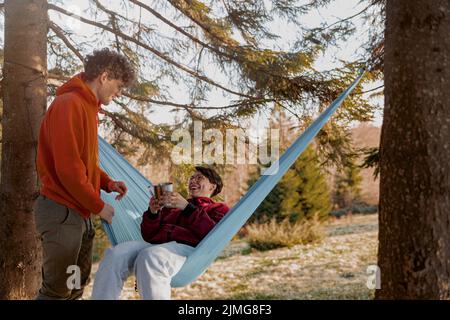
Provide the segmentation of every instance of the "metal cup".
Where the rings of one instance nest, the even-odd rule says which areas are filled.
[[[161,183],[160,185],[163,192],[173,192],[173,183],[169,182],[165,183]]]
[[[159,185],[161,189],[162,193],[167,192],[173,192],[173,183],[169,182],[165,183],[163,183],[159,184]],[[164,207],[171,208],[173,207],[165,203]]]
[[[163,192],[162,188],[160,184],[156,185],[154,185],[154,195],[156,199],[156,200],[160,200],[162,196]]]

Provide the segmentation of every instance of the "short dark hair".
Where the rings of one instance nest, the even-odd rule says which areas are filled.
[[[223,187],[223,183],[222,179],[218,173],[213,169],[205,167],[197,166],[196,165],[195,170],[199,172],[206,177],[209,181],[211,183],[216,185],[216,187],[214,191],[211,196],[212,197],[220,193]]]
[[[84,63],[85,72],[84,73],[86,80],[92,81],[104,72],[108,72],[109,79],[114,79],[121,80],[124,84],[127,87],[131,86],[135,80],[135,72],[128,58],[121,54],[107,48],[104,48],[100,50],[96,50],[91,54],[86,56]]]

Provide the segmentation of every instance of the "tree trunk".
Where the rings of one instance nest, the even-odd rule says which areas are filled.
[[[385,107],[381,141],[381,162],[379,234],[379,265],[381,272],[381,289],[376,291],[376,299],[450,299],[450,267],[450,36],[450,2],[446,0],[413,1],[409,0],[387,0],[387,9],[385,45]]]
[[[3,141],[1,169],[0,202],[0,299],[34,298],[40,285],[41,262],[38,238],[34,227],[33,204],[38,191],[38,180],[35,166],[37,141],[40,122],[46,108],[46,70],[47,0],[10,0],[5,2],[5,39],[3,97]]]

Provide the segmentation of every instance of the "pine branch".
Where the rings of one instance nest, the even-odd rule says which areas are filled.
[[[362,14],[374,5],[370,4],[359,12],[353,15],[343,19],[341,19],[331,24],[319,29],[318,29],[314,31],[321,32],[332,27],[333,26],[338,24],[342,24],[342,23],[350,20]]]
[[[134,23],[134,22],[123,16],[117,13],[110,10],[109,10],[104,6],[97,0],[90,0],[95,3],[97,7],[103,11],[108,14],[111,25],[113,30],[116,32],[120,29],[119,28],[117,24],[117,18],[118,16],[127,21]],[[116,47],[118,52],[120,52],[120,42],[117,33],[113,35],[115,36]]]
[[[358,94],[364,94],[375,91],[384,87],[384,85],[380,85],[380,86],[364,91],[363,91]]]
[[[53,22],[49,20],[49,25],[50,29],[54,32],[56,36],[62,40],[67,47],[69,49],[77,56],[82,63],[84,63],[84,59],[80,52],[74,46],[66,36],[61,28]]]
[[[282,52],[275,52],[269,49],[265,50],[256,50],[252,49],[248,46],[242,46],[232,38],[224,36],[215,31],[214,27],[218,25],[209,17],[205,14],[196,12],[191,8],[200,7],[203,3],[196,0],[167,0],[170,4],[203,30],[210,38],[218,42],[218,44],[225,46],[226,50],[230,51],[234,61],[240,64],[245,69],[255,71],[264,75],[263,77],[268,75],[274,78],[272,83],[278,83],[285,82],[295,86],[300,77],[292,78],[286,75],[281,71],[275,72],[269,67],[258,62],[253,58],[259,56],[263,57],[268,52],[275,54],[273,55],[284,54],[284,56],[276,58],[285,63],[290,58],[285,58],[290,55]],[[302,79],[307,82],[311,80]]]
[[[155,10],[138,0],[128,0],[139,7],[144,9],[166,24],[187,37],[195,43],[196,43],[216,54],[236,62],[245,70],[250,69],[255,72],[260,73],[265,77],[269,76],[275,78],[271,81],[273,84],[284,82],[292,84],[299,79],[291,79],[280,71],[276,72],[271,71],[270,67],[262,65],[256,61],[257,59],[247,58],[266,54],[267,52],[252,50],[248,47],[242,47],[237,42],[233,42],[231,38],[219,37],[220,45],[226,45],[222,50],[214,45],[208,44],[190,34],[164,17]],[[216,34],[210,26],[214,26],[214,24],[209,17],[204,16],[205,21],[210,23],[206,23],[201,19],[194,17],[195,13],[192,13],[192,5],[200,3],[201,2],[188,0],[188,3],[191,7],[184,8],[180,3],[182,1],[170,1],[172,5],[178,5],[177,9],[181,10],[183,9],[182,13],[186,15],[199,25],[209,29],[206,30],[210,35],[215,36]],[[278,53],[273,53],[279,59],[283,61],[285,57],[278,57]],[[112,11],[105,9],[108,14],[113,15]],[[261,78],[253,74],[252,77]],[[98,3],[100,2],[97,0],[92,0]],[[198,73],[198,71],[191,70],[194,72]]]
[[[172,5],[174,7],[183,14],[200,27],[208,34],[213,38],[219,42],[223,43],[228,46],[235,47],[239,45],[238,42],[229,38],[222,37],[212,30],[211,26],[205,23],[198,18],[193,15],[191,11],[195,4],[198,4],[198,1],[186,0],[188,1],[178,0],[168,0]]]
[[[285,76],[273,73],[263,68],[257,63],[248,59],[242,58],[243,51],[241,46],[236,42],[231,42],[222,37],[220,38],[205,24],[199,20],[190,15],[188,11],[182,11],[177,7],[182,13],[186,15],[209,34],[225,45],[225,49],[230,51],[231,53],[219,50],[219,49],[208,44],[195,37],[181,28],[171,22],[149,6],[137,0],[128,0],[131,2],[143,8],[168,25],[174,29],[187,37],[196,43],[220,56],[227,58],[241,64],[251,65],[254,70],[266,73],[272,76],[287,79]]]
[[[236,59],[233,55],[223,52],[212,46],[206,43],[195,37],[170,21],[149,6],[145,4],[140,1],[134,0],[129,0],[129,2],[131,2],[146,10],[156,17],[157,18],[165,23],[180,33],[189,38],[189,39],[205,48],[206,48],[217,54],[221,56],[224,56],[230,59]]]
[[[295,113],[291,110],[285,106],[279,101],[277,101],[277,102],[281,108],[282,108],[292,115],[293,116],[300,122],[303,120]]]
[[[247,99],[237,103],[224,106],[206,107],[199,107],[192,104],[180,104],[172,102],[155,100],[150,98],[134,95],[127,93],[122,94],[129,98],[137,101],[154,103],[155,104],[171,106],[178,108],[186,109],[203,110],[221,110],[235,108],[244,107],[248,107],[249,105],[267,103],[277,101],[279,100],[274,99],[261,99],[257,98]]]
[[[108,9],[98,0],[89,0],[93,2],[94,2],[97,7],[106,13],[110,16],[119,17],[131,23],[135,24],[135,22],[124,16],[114,11]]]
[[[149,98],[143,96],[135,95],[131,94],[124,91],[122,95],[135,101],[146,102],[152,103],[165,106],[169,106],[181,109],[204,110],[223,110],[227,109],[243,107],[247,107],[253,104],[259,104],[280,101],[279,99],[275,99],[253,98],[244,100],[238,103],[223,106],[201,107],[195,106],[195,104],[181,104],[173,102],[167,101],[162,101]],[[56,86],[61,85],[61,82],[69,80],[69,77],[64,76],[51,73],[49,73],[47,78],[49,84]],[[59,81],[59,83],[51,81],[53,80]],[[113,100],[117,102],[119,101]],[[120,105],[122,103],[118,103]]]
[[[137,138],[142,141],[152,145],[157,145],[163,141],[168,139],[163,136],[157,135],[149,130],[141,128],[144,132],[141,132],[137,129],[140,127],[122,115],[114,112],[110,112],[106,110],[101,111],[112,120],[116,126],[132,136]]]
[[[248,43],[249,43],[249,37],[246,32],[240,25],[235,24],[236,27],[239,31],[243,39]],[[231,9],[230,7],[225,0],[222,0],[222,2],[229,17],[231,14]],[[255,43],[254,39],[251,39],[252,44],[251,45],[255,47],[256,46]]]
[[[137,40],[130,36],[100,23],[93,21],[72,13],[53,4],[48,4],[48,8],[52,10],[56,11],[68,16],[78,19],[83,22],[87,24],[92,25],[101,29],[105,30],[122,38],[126,40],[136,44],[145,49],[151,52],[158,57],[168,63],[184,71],[194,77],[205,82],[210,84],[232,94],[248,98],[255,98],[248,95],[234,91],[225,87],[205,76],[201,75],[185,66],[175,61],[163,53],[153,48],[148,45]]]

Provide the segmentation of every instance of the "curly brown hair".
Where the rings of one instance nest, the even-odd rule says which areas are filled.
[[[107,48],[104,48],[100,50],[96,50],[91,54],[86,56],[84,64],[85,74],[86,81],[91,81],[106,71],[109,79],[114,79],[121,80],[124,84],[127,87],[131,86],[135,80],[135,72],[129,60],[123,55]]]

